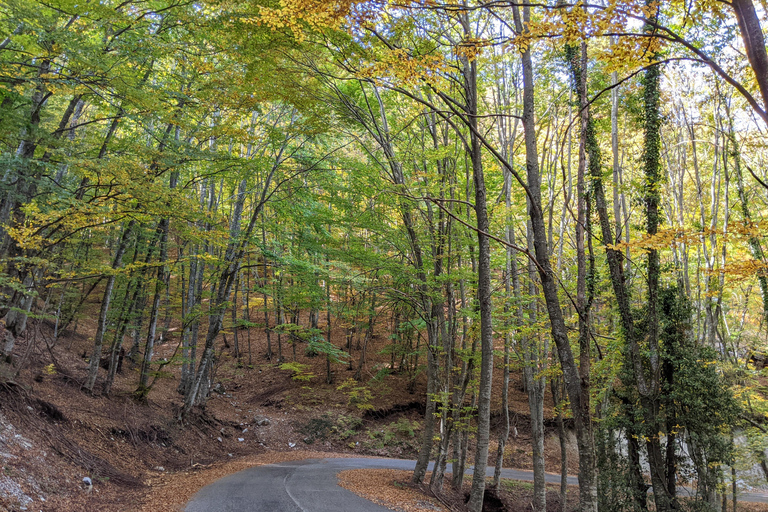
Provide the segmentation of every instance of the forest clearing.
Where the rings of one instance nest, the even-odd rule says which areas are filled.
[[[414,460],[412,470],[340,468],[339,485],[394,510],[638,512],[767,510],[758,500],[768,491],[768,262],[763,245],[768,234],[768,5],[765,0],[602,0],[594,2],[287,0],[102,0],[97,2],[0,0],[0,507],[9,510],[181,510],[203,486],[241,469],[304,459],[375,456]],[[502,467],[531,470],[532,485],[502,479]],[[561,475],[560,483],[547,487],[547,473]]]

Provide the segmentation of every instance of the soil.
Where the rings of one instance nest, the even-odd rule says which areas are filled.
[[[326,360],[306,355],[304,343],[291,344],[281,337],[283,362],[303,365],[279,365],[276,334],[272,334],[273,357],[268,359],[265,329],[238,330],[242,358],[234,357],[232,330],[220,337],[213,392],[205,407],[195,410],[183,425],[177,421],[181,398],[177,391],[180,370],[174,361],[161,369],[146,399],[135,400],[138,367],[126,359],[109,397],[83,391],[97,314],[83,317],[75,328],[54,341],[52,325],[33,321],[15,348],[15,367],[0,362],[0,510],[133,512],[178,511],[201,487],[223,476],[251,466],[304,458],[354,456],[378,456],[415,458],[424,409],[425,379],[390,370],[390,356],[379,352],[387,344],[386,325],[371,340],[360,382],[350,380],[354,374],[346,362],[331,364],[333,383],[326,384]],[[431,496],[407,485],[408,475],[382,471],[360,478],[356,471],[341,475],[342,485],[403,510],[440,510],[461,507],[462,496]],[[518,377],[510,389],[513,431],[505,452],[504,467],[530,468],[530,431],[526,398]],[[553,405],[547,402],[548,433],[545,453],[548,471],[559,472],[560,450],[552,417]],[[179,344],[179,326],[174,326],[156,347],[155,362],[172,361]],[[338,346],[346,346],[346,328],[332,325],[332,341]],[[520,488],[502,491],[500,499],[511,493],[510,503],[524,503]],[[576,452],[572,448],[567,460],[571,473],[576,471]],[[354,339],[352,352],[355,371],[361,354]],[[502,417],[494,413],[494,428],[500,428]],[[489,464],[493,464],[497,448],[493,442]],[[103,372],[94,388],[100,391]],[[98,304],[91,303],[90,310],[98,312]],[[87,476],[93,487],[82,483]]]

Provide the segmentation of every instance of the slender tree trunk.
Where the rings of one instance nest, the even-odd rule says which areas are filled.
[[[560,486],[560,496],[561,512],[567,512],[568,472],[568,466],[567,443],[566,432],[561,404],[563,396],[562,389],[562,380],[559,378],[551,378],[551,392],[555,409],[561,460],[560,477],[561,475]]]
[[[454,405],[453,430],[454,434],[452,460],[452,487],[458,490],[462,489],[467,448],[467,440],[468,426],[464,424],[469,420],[468,415],[462,412],[464,406],[467,386],[474,368],[472,363],[474,359],[470,357],[469,361],[462,362],[462,372],[458,379],[462,386],[455,386],[454,397],[453,401]],[[468,321],[466,310],[467,300],[465,283],[462,278],[459,282],[459,291],[460,307],[462,312],[462,326],[461,347],[465,351],[467,347]],[[476,343],[474,340],[471,346],[472,357],[476,352]],[[462,268],[462,259],[460,255],[456,258],[458,267]],[[474,393],[471,400],[472,404],[470,411],[474,409],[475,398]],[[462,390],[460,395],[458,389]]]
[[[354,377],[358,381],[362,379],[362,372],[365,364],[365,360],[368,344],[373,336],[374,322],[376,317],[375,313],[376,303],[376,294],[372,289],[370,292],[370,308],[368,318],[368,323],[366,327],[365,334],[357,370]]]
[[[203,381],[209,377],[213,363],[214,343],[222,328],[225,309],[238,269],[256,225],[257,221],[273,191],[272,184],[275,174],[283,160],[283,154],[290,139],[286,138],[276,156],[271,169],[261,184],[261,190],[259,198],[255,205],[246,229],[241,233],[240,226],[247,182],[241,187],[242,193],[238,194],[230,225],[230,237],[223,259],[224,265],[219,278],[215,296],[212,300],[208,331],[206,335],[205,345],[194,381],[186,395],[178,419],[183,421],[198,401]],[[295,119],[295,110],[292,115],[291,122]]]
[[[509,397],[510,361],[510,352],[513,339],[513,322],[510,317],[510,304],[512,296],[512,281],[517,269],[514,250],[515,240],[513,224],[514,220],[511,214],[512,202],[512,182],[513,176],[505,170],[503,191],[507,213],[505,233],[506,248],[504,281],[505,295],[504,313],[507,318],[504,339],[504,371],[502,383],[502,402],[503,426],[499,435],[497,456],[494,474],[493,486],[498,491],[501,487],[500,479],[502,470],[506,444],[510,431]],[[502,148],[502,155],[505,160],[512,162],[512,146],[516,138],[518,120],[515,119],[511,135],[509,132],[507,118],[502,116],[499,121],[499,136]],[[509,96],[508,92],[506,66],[504,66],[501,75],[501,84],[498,90],[497,101],[499,105],[504,105],[506,112],[509,108]],[[519,294],[519,283],[515,283],[514,292]]]
[[[646,313],[646,333],[649,368],[650,372],[650,388],[640,390],[644,410],[646,433],[646,446],[656,507],[659,512],[666,512],[677,508],[674,495],[668,493],[665,462],[662,453],[659,432],[661,432],[659,404],[658,400],[660,368],[658,301],[658,293],[660,274],[660,266],[658,250],[650,248],[647,255],[647,273],[648,289]],[[645,198],[647,229],[647,234],[651,236],[656,235],[660,221],[659,213],[660,195],[660,128],[661,120],[659,102],[659,94],[661,67],[655,64],[646,70],[644,78],[644,125],[645,129],[643,163],[646,183]],[[641,380],[644,369],[636,367],[635,378]],[[654,31],[649,26],[645,31]]]
[[[238,367],[240,364],[240,360],[241,356],[239,346],[238,328],[237,317],[237,312],[239,308],[237,300],[238,291],[241,275],[239,271],[235,280],[232,313],[232,321],[233,343],[234,354],[237,361]]]
[[[109,396],[113,385],[116,373],[120,372],[124,356],[123,339],[128,325],[134,312],[141,285],[139,280],[135,279],[132,270],[128,278],[123,298],[121,311],[116,326],[115,336],[111,345],[110,352],[110,360],[106,378],[105,378],[102,391],[105,396]],[[137,235],[133,257],[131,263],[133,264],[138,260],[142,239],[142,231],[139,231]]]
[[[431,317],[427,323],[428,342],[427,357],[428,379],[424,428],[421,446],[412,478],[412,482],[419,484],[423,482],[432,449],[436,407],[434,399],[435,385],[433,378],[437,376],[433,350],[439,346],[437,324]],[[363,118],[353,106],[351,111],[375,139],[385,154],[386,162],[394,184],[404,190],[407,189],[401,163],[397,158],[391,138],[384,104],[375,86],[373,91],[379,111],[377,116],[372,106],[368,106],[367,117]],[[429,297],[426,273],[420,241],[415,229],[415,223],[413,219],[412,207],[402,199],[398,205],[410,246],[413,263],[417,273],[418,289],[421,296],[421,307],[425,313],[432,315],[433,309],[432,301]],[[348,99],[339,91],[339,97],[345,104],[349,104]]]
[[[531,424],[532,448],[532,460],[534,476],[533,507],[534,512],[546,512],[546,479],[544,453],[544,402],[546,387],[546,381],[543,375],[546,368],[546,349],[543,349],[543,344],[536,333],[532,333],[523,338],[523,371],[528,400]],[[529,286],[528,295],[530,303],[528,308],[530,325],[536,325],[538,313],[538,291],[536,285],[536,269],[533,261],[529,260],[528,264]],[[533,251],[533,235],[529,221],[527,230],[528,250]]]
[[[331,311],[331,301],[330,278],[328,275],[325,280],[326,296],[326,337],[328,345],[332,345],[332,341],[331,336],[332,332]],[[331,369],[331,357],[329,352],[326,356],[326,383],[330,385],[333,383],[333,373]]]
[[[470,153],[475,193],[475,211],[477,223],[478,253],[478,274],[477,295],[480,317],[480,334],[481,356],[480,379],[478,398],[478,416],[474,473],[468,506],[471,512],[481,512],[485,488],[485,477],[488,458],[493,361],[493,341],[491,287],[491,274],[489,224],[486,202],[486,190],[482,163],[481,146],[477,134],[477,114],[478,110],[477,85],[477,61],[462,57],[462,64],[465,96],[467,100],[466,112],[470,126]],[[466,13],[459,16],[466,36],[471,37],[468,17]]]
[[[563,371],[563,376],[573,412],[579,453],[580,511],[585,512],[595,512],[597,508],[597,495],[595,459],[593,453],[594,442],[590,426],[591,418],[583,414],[590,409],[582,405],[583,397],[580,375],[571,348],[558,294],[558,287],[551,267],[541,204],[541,185],[538,163],[538,154],[534,121],[534,93],[533,68],[530,48],[526,48],[522,53],[524,87],[523,102],[523,123],[525,138],[528,194],[531,199],[529,208],[537,268],[550,320],[552,336],[556,346]],[[519,34],[525,32],[519,7],[515,6],[513,11],[516,29]],[[530,8],[525,6],[523,15],[527,26],[530,15]]]
[[[143,360],[140,370],[139,385],[135,393],[137,397],[144,398],[149,391],[148,382],[156,338],[157,325],[160,313],[160,304],[161,298],[170,281],[170,273],[167,267],[168,246],[169,218],[165,217],[160,220],[158,227],[160,253],[156,279],[154,295],[149,320],[148,331]],[[178,176],[178,171],[171,172],[169,187],[171,191],[176,187]]]
[[[97,330],[94,339],[94,344],[90,359],[86,381],[84,387],[88,392],[92,392],[97,378],[100,362],[104,337],[106,333],[107,327],[108,314],[114,286],[117,275],[116,272],[122,265],[122,259],[128,244],[135,223],[132,219],[125,228],[115,253],[112,265],[112,271],[107,281],[97,322]]]
[[[261,286],[263,291],[263,304],[264,308],[265,330],[267,341],[267,350],[266,357],[270,362],[273,356],[272,349],[271,332],[269,320],[269,312],[267,288],[268,284],[268,275],[266,255],[263,255],[263,274]],[[262,212],[262,242],[265,247],[266,245],[266,232],[264,216]]]
[[[581,428],[585,431],[580,442],[589,444],[580,447],[580,457],[590,458],[589,466],[595,467],[594,434],[592,427],[590,401],[591,331],[590,322],[594,278],[593,265],[588,268],[585,245],[585,236],[592,236],[586,231],[590,224],[590,202],[586,188],[587,157],[594,168],[600,166],[600,159],[592,131],[587,94],[587,45],[583,41],[579,48],[572,46],[566,46],[566,52],[571,68],[574,86],[578,95],[580,111],[580,129],[579,158],[577,176],[577,214],[576,237],[577,261],[577,296],[576,305],[578,316],[579,335],[578,339],[580,351],[579,364],[579,372],[581,395],[580,405],[582,409],[579,414],[583,423]],[[597,479],[594,469],[588,476],[591,480],[588,485],[593,488],[596,496]]]
[[[146,343],[140,370],[139,385],[136,391],[136,396],[143,399],[149,391],[148,384],[151,364],[154,354],[154,347],[156,339],[156,333],[160,306],[160,302],[164,288],[167,284],[165,281],[165,265],[167,257],[168,218],[162,218],[158,228],[160,236],[160,261],[162,265],[158,266],[152,305],[150,312]]]
[[[191,246],[188,254],[189,262],[189,270],[182,319],[182,365],[180,381],[177,391],[183,395],[187,390],[194,371],[194,362],[190,360],[191,350],[192,324],[198,324],[198,303],[196,294],[197,288],[197,277],[198,267],[201,263],[196,256],[200,246]]]

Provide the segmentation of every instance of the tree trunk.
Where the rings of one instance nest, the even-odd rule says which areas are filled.
[[[130,271],[123,298],[121,311],[116,326],[115,336],[111,345],[109,365],[106,378],[103,385],[102,392],[105,396],[109,396],[113,385],[116,373],[120,372],[125,353],[124,349],[122,348],[123,340],[126,330],[135,309],[141,286],[140,279],[134,279],[134,272]],[[137,234],[134,252],[131,264],[135,263],[139,256],[139,252],[142,242],[142,230]]]
[[[523,364],[523,371],[528,400],[531,424],[532,448],[532,462],[534,475],[533,506],[534,512],[546,512],[546,478],[544,454],[544,397],[546,389],[546,381],[543,375],[546,368],[546,349],[536,333],[532,332],[522,340]],[[529,286],[528,295],[530,302],[528,309],[529,313],[529,324],[533,326],[537,321],[538,306],[537,301],[538,293],[536,285],[536,269],[533,261],[529,260],[528,265]],[[528,250],[532,253],[533,235],[529,222],[527,231]]]
[[[506,444],[510,431],[509,398],[509,378],[510,352],[513,341],[513,321],[510,317],[510,304],[513,292],[515,299],[519,299],[519,283],[517,275],[517,267],[516,256],[514,251],[515,239],[512,214],[508,213],[505,223],[505,240],[507,244],[505,252],[505,269],[504,280],[505,296],[504,313],[507,318],[504,339],[504,371],[502,383],[502,402],[503,426],[499,435],[497,456],[494,474],[493,486],[498,492],[501,488],[500,476],[503,465]],[[507,118],[503,116],[499,120],[499,138],[502,146],[501,151],[505,160],[512,162],[512,147],[516,138],[518,121],[516,118],[510,135]],[[499,105],[503,105],[506,111],[509,107],[507,80],[507,72],[501,71],[501,84],[498,89],[497,100]],[[513,176],[505,170],[503,190],[505,203],[508,212],[512,211],[512,182]],[[523,313],[518,306],[517,311]],[[511,286],[514,278],[514,286]]]
[[[592,168],[599,169],[600,157],[594,137],[590,116],[587,94],[587,45],[583,41],[579,48],[570,45],[566,47],[566,53],[571,69],[574,87],[578,96],[580,111],[580,131],[576,195],[577,205],[576,243],[577,255],[577,292],[576,303],[579,333],[578,340],[580,350],[579,363],[579,374],[581,395],[579,416],[582,422],[581,428],[585,431],[580,441],[587,444],[580,447],[580,461],[582,457],[590,459],[588,463],[594,469],[585,476],[591,480],[586,486],[593,488],[593,496],[596,496],[597,482],[595,469],[594,433],[592,427],[590,401],[591,331],[590,319],[592,299],[594,295],[594,264],[588,267],[585,246],[585,235],[591,236],[591,232],[587,234],[587,230],[590,226],[590,202],[586,188],[587,157]]]
[[[534,119],[534,91],[533,68],[530,48],[526,48],[522,53],[524,88],[523,126],[525,133],[525,139],[528,193],[531,200],[529,208],[537,268],[550,320],[552,336],[557,348],[563,371],[563,376],[573,412],[579,453],[580,511],[585,512],[596,512],[597,505],[596,471],[594,453],[594,442],[590,426],[591,418],[584,413],[590,409],[582,405],[583,395],[580,377],[571,348],[558,294],[558,288],[550,263],[546,235],[546,228],[541,207],[541,183],[539,174],[538,157]],[[517,33],[521,34],[524,30],[519,8],[515,6],[513,11]],[[530,7],[523,7],[526,26],[530,16]]]
[[[376,317],[375,313],[376,303],[376,293],[372,289],[370,292],[370,303],[369,308],[368,323],[366,327],[363,343],[357,370],[355,374],[354,379],[360,381],[362,378],[362,372],[365,364],[365,360],[368,344],[373,336],[374,322]]]
[[[107,328],[107,322],[109,309],[116,277],[116,272],[122,265],[122,259],[124,254],[136,220],[131,220],[125,228],[115,253],[112,265],[112,269],[106,285],[101,305],[99,317],[97,321],[97,329],[94,340],[94,346],[91,354],[86,381],[84,387],[87,391],[92,392],[97,378],[101,357],[103,341]]]
[[[660,264],[658,250],[650,248],[647,255],[647,272],[648,292],[646,304],[646,334],[650,380],[645,386],[640,386],[641,402],[643,407],[647,451],[654,494],[654,501],[659,512],[666,512],[677,508],[674,495],[670,495],[668,491],[665,460],[662,454],[660,434],[661,430],[658,394],[659,390],[660,368],[658,300],[658,293],[660,274]],[[659,89],[661,69],[659,65],[654,65],[646,69],[644,80],[644,144],[643,163],[645,178],[645,209],[648,235],[652,236],[656,235],[660,221],[659,211],[660,199],[660,126]],[[635,379],[639,382],[644,380],[642,365],[635,365]],[[647,27],[645,31],[653,31],[652,27]]]
[[[478,412],[475,462],[472,485],[468,506],[471,512],[480,512],[482,508],[485,488],[485,478],[488,456],[490,428],[490,412],[492,385],[493,357],[493,341],[491,288],[491,274],[489,224],[486,202],[486,190],[482,163],[481,146],[477,134],[477,114],[478,110],[477,85],[477,61],[462,57],[462,70],[466,103],[467,120],[470,126],[470,154],[475,192],[475,212],[477,221],[478,265],[477,297],[480,316],[480,334],[481,356],[480,379],[478,398]],[[460,18],[466,37],[471,37],[468,16],[465,12]]]
[[[732,0],[731,4],[735,13],[750,65],[754,73],[763,101],[763,117],[768,125],[768,118],[765,114],[768,107],[768,53],[766,49],[766,42],[759,18],[752,0]]]
[[[561,475],[560,488],[560,496],[561,512],[567,512],[568,468],[567,443],[566,432],[561,404],[563,393],[561,393],[562,381],[560,378],[551,378],[551,391],[554,405],[556,408],[556,418],[561,460],[560,477]]]
[[[215,296],[211,302],[208,331],[206,335],[205,345],[194,381],[187,393],[178,417],[179,421],[184,421],[194,405],[198,402],[198,394],[202,389],[203,381],[209,377],[213,363],[214,343],[222,328],[226,305],[241,261],[247,248],[258,219],[265,205],[274,192],[272,184],[275,174],[283,161],[283,155],[290,139],[286,136],[281,147],[276,154],[272,167],[262,182],[259,198],[255,205],[246,229],[241,233],[240,225],[245,197],[245,193],[238,194],[230,223],[230,235],[223,259],[224,265],[219,278]],[[295,119],[295,109],[291,117],[291,125]]]
[[[167,243],[169,220],[167,217],[160,220],[158,228],[160,239],[160,265],[157,269],[154,294],[149,319],[146,343],[140,370],[139,385],[135,393],[138,398],[144,398],[149,391],[148,386],[151,364],[154,353],[154,346],[156,339],[156,333],[160,306],[160,302],[164,288],[167,284],[165,279],[166,275],[165,266],[167,258]]]

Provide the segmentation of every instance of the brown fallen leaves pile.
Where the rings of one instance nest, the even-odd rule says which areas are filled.
[[[409,486],[408,482],[412,473],[408,471],[389,469],[361,469],[340,472],[338,476],[339,485],[353,492],[362,497],[393,510],[404,512],[449,512],[449,509],[442,505],[437,499],[426,496],[418,490]]]

